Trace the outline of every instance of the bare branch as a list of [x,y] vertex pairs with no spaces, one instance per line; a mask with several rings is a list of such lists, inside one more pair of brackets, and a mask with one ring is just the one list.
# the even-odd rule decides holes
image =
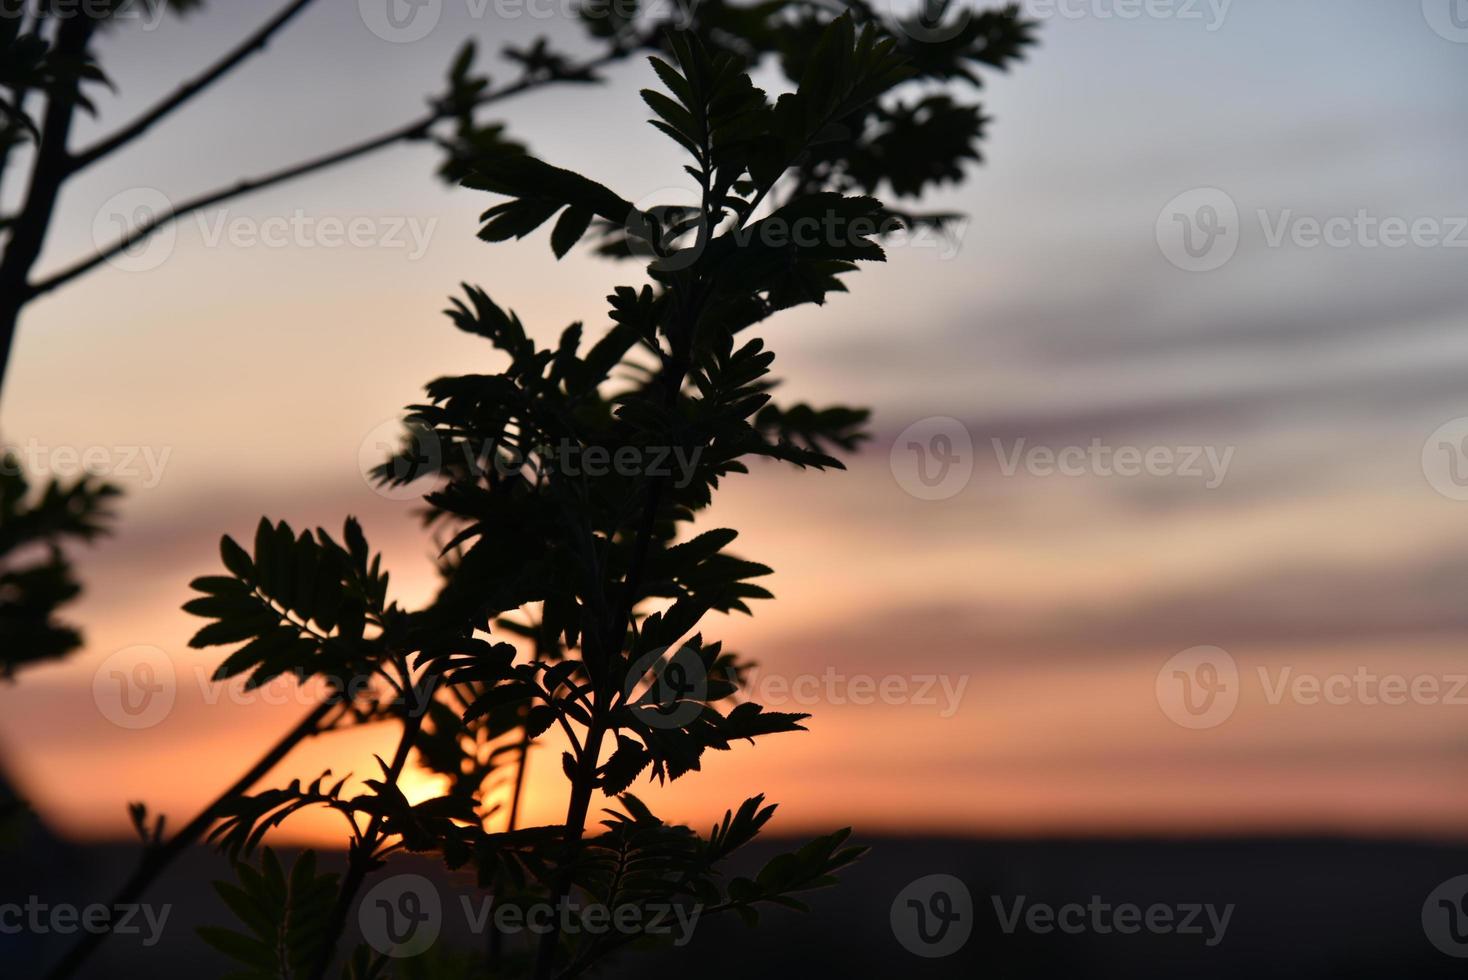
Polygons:
[[293,0],[278,15],[202,74],[183,85],[172,95],[114,134],[73,156],[68,173],[76,173],[125,146],[144,134],[156,124],[203,92],[253,54],[264,50],[272,37],[314,0]]
[[435,113],[377,137],[260,177],[243,179],[232,185],[188,200],[132,230],[124,237],[90,257],[30,286],[26,298],[31,299],[52,291],[91,271],[134,245],[147,239],[160,229],[188,214],[346,162],[400,142],[424,137],[440,116]]
[[[293,729],[269,750],[238,780],[168,840],[145,852],[143,860],[119,891],[110,907],[114,909],[134,904],[171,863],[182,855],[207,832],[222,815],[226,807],[247,792],[287,756],[297,745],[335,727],[328,719],[338,705],[336,701],[329,699],[314,709]],[[85,932],[46,976],[48,980],[64,980],[74,975],[111,933],[110,926],[106,930]]]
[[[125,237],[102,249],[95,254],[27,287],[23,292],[24,300],[28,301],[52,291],[95,269],[129,248],[145,240],[162,228],[188,214],[350,161],[403,141],[426,138],[435,124],[448,118],[446,109],[437,107],[429,114],[374,138],[266,175],[247,179],[186,201],[130,231]],[[487,105],[561,79],[553,77],[525,78],[479,98],[475,106]],[[618,48],[578,66],[573,73],[586,73],[627,56],[627,50]]]

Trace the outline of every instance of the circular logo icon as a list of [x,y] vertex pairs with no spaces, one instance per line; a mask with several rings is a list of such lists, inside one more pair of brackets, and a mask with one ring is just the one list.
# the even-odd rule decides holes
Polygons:
[[436,942],[443,924],[442,902],[438,891],[427,878],[416,874],[397,874],[384,879],[364,895],[358,908],[358,918],[362,936],[376,952],[392,958],[407,958],[422,954]]
[[359,11],[362,21],[372,33],[381,39],[393,43],[410,43],[423,39],[437,27],[443,12],[443,0],[358,0]]
[[92,687],[94,702],[103,716],[118,727],[134,730],[150,728],[162,722],[170,713],[176,698],[177,684],[174,666],[169,655],[157,647],[142,645],[119,650],[103,660],[94,674]]
[[1444,423],[1431,434],[1423,445],[1421,459],[1422,470],[1430,485],[1443,496],[1456,501],[1468,501],[1468,417],[1459,417]]
[[92,229],[93,243],[100,252],[120,242],[128,243],[123,249],[106,260],[109,265],[127,272],[147,272],[162,266],[173,254],[177,236],[176,226],[170,220],[147,235],[143,231],[173,212],[173,204],[165,194],[153,188],[132,188],[112,196],[99,209],[94,218]]
[[655,263],[659,272],[674,272],[689,268],[699,258],[708,242],[699,193],[685,186],[659,189],[635,201],[624,225],[629,251],[640,259]]
[[920,43],[940,43],[953,40],[965,31],[972,17],[971,4],[954,4],[940,0],[917,0],[916,6],[904,0],[879,0],[877,7],[886,14],[885,21],[893,30]]
[[[358,467],[368,485],[375,493],[389,500],[408,501],[421,498],[423,492],[413,485],[422,478],[435,476],[440,472],[443,461],[442,446],[436,434],[426,426],[391,419],[383,422],[372,429],[359,446]],[[384,472],[389,477],[385,480],[380,478]]]
[[1155,233],[1157,243],[1164,257],[1177,268],[1191,272],[1207,272],[1221,268],[1232,259],[1240,243],[1241,223],[1237,204],[1228,194],[1218,188],[1201,188],[1188,191],[1175,197],[1164,206],[1157,219]]
[[1468,0],[1423,0],[1423,13],[1428,23],[1435,32],[1445,39],[1457,43],[1468,43]]
[[1442,883],[1429,894],[1422,908],[1421,918],[1424,931],[1429,941],[1441,952],[1454,958],[1468,958],[1468,874],[1454,877]]
[[1236,662],[1230,654],[1217,646],[1197,646],[1183,651],[1170,658],[1157,673],[1155,687],[1157,702],[1169,719],[1183,727],[1191,729],[1206,729],[1222,725],[1233,713],[1240,697],[1240,677]]
[[890,468],[899,486],[914,498],[931,501],[949,499],[962,491],[971,480],[974,464],[973,440],[963,422],[951,417],[937,416],[922,419],[905,428],[892,445],[889,457]]
[[[708,692],[708,675],[701,658],[695,648],[684,646],[671,653],[666,647],[651,651],[637,659],[630,667],[624,689],[624,699],[630,710],[642,723],[651,728],[672,729],[680,728],[695,720],[702,713]],[[640,696],[635,695],[646,679],[648,683]]]
[[911,953],[924,958],[939,958],[951,955],[966,945],[974,926],[974,914],[972,898],[965,884],[958,878],[948,874],[932,874],[914,881],[900,891],[890,908],[890,924],[897,941]]

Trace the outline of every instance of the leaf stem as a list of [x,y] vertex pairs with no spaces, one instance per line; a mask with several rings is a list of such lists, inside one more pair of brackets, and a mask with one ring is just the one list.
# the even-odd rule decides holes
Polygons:
[[[329,971],[353,901],[365,878],[379,863],[381,856],[379,849],[383,842],[386,813],[380,809],[373,817],[360,842],[354,843],[350,850],[348,868],[329,922],[318,961],[311,975],[314,980],[323,980]],[[436,678],[432,674],[424,680],[421,690],[414,687],[407,666],[402,664],[404,690],[416,694],[404,702],[407,712],[398,744],[383,780],[385,789],[396,788],[433,696]]]

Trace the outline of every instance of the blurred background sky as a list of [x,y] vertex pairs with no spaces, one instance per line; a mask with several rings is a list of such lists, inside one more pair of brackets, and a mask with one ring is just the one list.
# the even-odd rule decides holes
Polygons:
[[[1123,17],[1105,0],[1077,0],[1042,21],[1039,46],[1011,76],[987,76],[988,158],[964,187],[927,202],[969,214],[956,243],[892,248],[890,261],[851,278],[852,294],[769,321],[787,399],[871,404],[878,437],[844,475],[763,468],[732,482],[711,520],[743,530],[742,553],[775,566],[776,602],[712,630],[777,676],[945,677],[958,702],[853,705],[849,686],[814,706],[812,731],[706,759],[704,776],[649,794],[698,825],[755,791],[782,802],[785,830],[836,825],[909,833],[1225,833],[1281,830],[1463,836],[1468,687],[1449,704],[1269,703],[1280,678],[1369,672],[1440,679],[1444,695],[1468,671],[1467,510],[1423,452],[1435,429],[1468,413],[1468,250],[1440,245],[1312,247],[1268,240],[1275,223],[1356,215],[1439,220],[1448,235],[1468,211],[1468,31],[1438,30],[1449,3],[1301,0],[1172,5],[1199,17]],[[480,284],[545,340],[574,320],[605,324],[605,294],[636,271],[577,253],[556,264],[541,230],[525,245],[484,245],[473,234],[489,196],[439,185],[433,149],[409,145],[206,213],[205,222],[366,216],[433,229],[426,248],[235,247],[188,219],[157,269],[104,269],[27,311],[0,412],[3,440],[23,447],[147,447],[163,471],[129,476],[119,533],[80,560],[88,593],[68,614],[88,631],[84,653],[0,689],[0,755],[23,791],[59,830],[88,837],[124,833],[129,799],[186,819],[306,711],[300,704],[237,704],[202,684],[221,655],[188,650],[187,581],[215,570],[220,534],[249,535],[260,515],[333,529],[357,513],[410,601],[432,590],[431,544],[417,532],[412,503],[381,498],[362,479],[358,452],[435,375],[496,369],[493,354],[437,314],[460,281]],[[85,254],[121,194],[156,188],[175,200],[390,127],[418,112],[465,36],[489,52],[540,33],[585,51],[572,21],[446,0],[440,25],[416,44],[383,42],[346,1],[320,5],[210,96],[69,190],[44,258],[48,269]],[[501,104],[511,133],[547,161],[585,172],[634,202],[684,183],[676,147],[649,129],[636,90],[654,77],[641,60],[607,71],[608,85],[555,88]],[[105,121],[131,117],[267,16],[268,4],[216,4],[203,16],[106,37],[104,58],[121,92],[101,99]],[[1222,482],[1191,475],[1006,475],[1005,457],[1019,448],[1086,446],[1232,451]],[[175,670],[176,702],[159,724],[132,731],[111,723],[93,698],[93,677],[112,654],[141,645],[164,650]],[[1232,717],[1196,731],[1169,720],[1157,682],[1171,656],[1202,644],[1226,649],[1239,673]],[[1237,254],[1213,272],[1184,272],[1158,246],[1171,201],[1198,188],[1217,188],[1239,209]],[[932,416],[959,419],[973,443],[945,499],[919,500],[900,432]],[[327,766],[367,773],[384,730],[323,739],[290,757],[279,774],[312,778]],[[532,772],[529,818],[553,823],[564,810],[554,749],[544,748]],[[310,839],[321,827],[302,817],[293,833]]]

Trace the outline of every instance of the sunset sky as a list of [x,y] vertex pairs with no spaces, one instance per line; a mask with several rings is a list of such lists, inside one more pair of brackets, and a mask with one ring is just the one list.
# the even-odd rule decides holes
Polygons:
[[[782,802],[783,829],[853,824],[870,831],[968,833],[1225,833],[1281,830],[1464,836],[1468,687],[1449,703],[1315,703],[1270,692],[1287,678],[1368,674],[1435,678],[1447,694],[1468,670],[1468,503],[1439,492],[1430,435],[1468,412],[1468,172],[1468,46],[1436,32],[1418,1],[1320,0],[1225,5],[1223,19],[1123,18],[1100,0],[1043,19],[1040,46],[1012,75],[987,77],[987,160],[963,187],[926,203],[970,215],[954,243],[912,243],[851,279],[852,294],[768,322],[786,399],[871,404],[877,437],[846,473],[811,474],[765,466],[733,481],[706,525],[741,528],[741,553],[774,566],[777,602],[707,630],[762,664],[766,677],[828,676],[810,731],[706,758],[705,774],[648,794],[701,826],[756,791]],[[202,683],[221,655],[188,650],[187,581],[216,570],[220,534],[249,535],[260,515],[335,530],[354,513],[389,559],[400,600],[422,600],[433,587],[430,542],[417,531],[412,503],[382,498],[363,480],[358,452],[434,376],[498,368],[486,344],[457,333],[439,313],[460,282],[478,283],[545,340],[574,320],[605,324],[607,292],[636,273],[579,251],[557,264],[541,231],[522,244],[484,245],[473,233],[490,196],[437,183],[431,147],[402,147],[185,221],[155,269],[105,268],[26,311],[0,411],[5,444],[138,456],[116,536],[80,558],[88,593],[67,615],[88,632],[85,651],[0,689],[0,759],[43,816],[63,833],[123,834],[131,799],[186,820],[307,710],[300,704],[241,704]],[[442,23],[419,43],[389,44],[368,32],[352,3],[322,4],[213,94],[68,191],[42,265],[56,269],[87,252],[123,196],[148,187],[176,200],[391,127],[418,112],[465,36],[489,53],[542,32],[578,49],[578,29],[563,16],[474,16],[465,0],[446,0]],[[509,131],[545,160],[583,172],[641,204],[687,183],[675,146],[643,123],[650,70],[642,60],[607,72],[608,85],[553,89],[502,104]],[[128,119],[257,23],[268,5],[214,3],[205,16],[106,38],[104,57],[121,93],[100,98],[105,120]],[[173,666],[177,699],[166,719],[139,731],[113,725],[94,700],[94,676],[112,654],[142,645],[164,651]],[[1237,710],[1216,728],[1183,728],[1159,704],[1158,674],[1176,653],[1205,645],[1226,650],[1239,670]],[[1216,271],[1184,272],[1158,246],[1170,201],[1204,187],[1220,190],[1240,211],[1238,254]],[[1008,465],[1019,454],[1093,444],[1228,461],[1219,475],[1067,475]],[[971,479],[945,500],[918,499],[900,432],[934,416],[956,419],[971,438]],[[269,247],[239,243],[229,230],[299,213],[305,222],[372,217],[383,230],[402,224],[405,247]],[[1306,246],[1279,227],[1360,215],[1439,222],[1460,244]],[[393,735],[384,729],[324,739],[290,757],[275,779],[368,768]],[[565,807],[553,746],[532,769],[530,819],[554,822]],[[855,677],[927,688],[934,703],[856,704]],[[286,830],[313,838],[327,825],[305,817]]]

